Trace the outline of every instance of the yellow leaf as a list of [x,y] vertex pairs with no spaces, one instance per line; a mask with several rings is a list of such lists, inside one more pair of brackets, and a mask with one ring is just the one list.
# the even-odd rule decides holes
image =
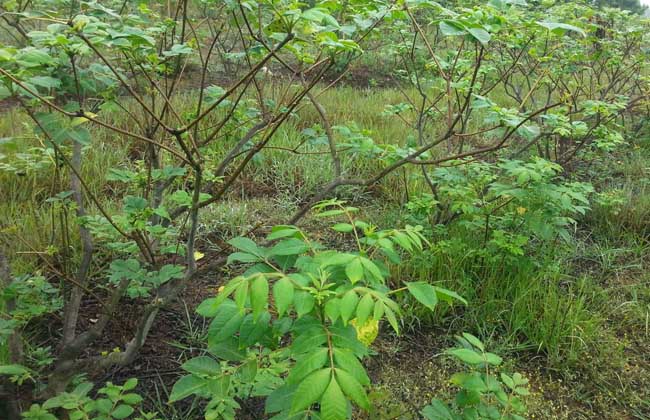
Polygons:
[[198,251],[195,251],[193,255],[194,255],[194,259],[197,261],[201,259],[205,256],[204,254]]
[[89,112],[85,112],[83,117],[76,117],[72,119],[71,126],[74,127],[78,126],[87,122],[91,119],[94,119],[97,115],[93,113]]
[[357,325],[357,321],[356,318],[350,321],[350,322],[354,327],[356,331],[358,340],[368,347],[374,342],[378,335],[379,325],[378,320],[370,318],[362,325]]

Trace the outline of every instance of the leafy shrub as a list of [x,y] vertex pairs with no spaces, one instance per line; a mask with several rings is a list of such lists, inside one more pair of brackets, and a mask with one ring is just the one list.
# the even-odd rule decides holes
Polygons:
[[449,405],[437,399],[432,400],[432,403],[424,408],[421,413],[426,420],[523,420],[527,410],[521,398],[530,394],[526,386],[528,382],[521,374],[515,373],[511,376],[505,373],[496,374],[496,369],[503,361],[498,355],[486,351],[483,343],[476,337],[467,333],[463,333],[462,337],[456,337],[461,347],[449,350],[446,352],[467,366],[468,371],[454,374],[450,381],[460,389],[453,403]]
[[570,228],[576,223],[575,217],[584,215],[589,208],[589,194],[594,191],[590,184],[564,181],[559,175],[562,169],[559,165],[537,157],[531,161],[505,160],[495,164],[487,162],[475,162],[464,165],[437,169],[431,172],[431,181],[436,193],[421,195],[407,204],[411,217],[421,223],[429,220],[435,237],[453,241],[459,238],[468,238],[464,243],[465,247],[480,249],[479,254],[492,260],[506,257],[510,261],[524,255],[528,246],[535,244],[537,251],[540,245],[549,244],[558,238],[570,242],[571,236]]
[[57,413],[71,420],[117,420],[129,418],[136,420],[159,420],[154,413],[146,413],[134,414],[137,407],[142,401],[142,397],[135,393],[131,392],[137,385],[137,379],[131,378],[121,385],[116,385],[109,382],[96,393],[102,397],[94,398],[88,396],[94,385],[85,381],[78,385],[70,392],[65,392],[48,399],[42,405],[33,404],[28,411],[22,413],[23,419],[38,420],[56,420],[60,417]]
[[295,226],[276,226],[267,237],[268,246],[261,246],[246,238],[235,238],[229,243],[239,250],[228,257],[229,262],[248,264],[247,270],[224,285],[216,297],[205,300],[197,309],[197,313],[212,319],[208,333],[208,352],[223,362],[204,356],[188,360],[182,368],[189,373],[175,384],[170,399],[175,401],[193,394],[209,399],[205,418],[235,418],[236,397],[266,396],[266,412],[274,415],[274,419],[315,418],[317,411],[323,419],[345,419],[351,416],[350,402],[367,411],[370,404],[364,388],[371,383],[360,361],[369,354],[367,346],[377,334],[378,322],[384,319],[398,332],[400,308],[391,296],[407,291],[425,307],[433,310],[439,299],[449,302],[462,299],[453,292],[421,282],[411,282],[391,291],[384,261],[399,262],[401,252],[418,252],[424,245],[420,227],[382,230],[351,216],[356,209],[337,201],[327,201],[316,206],[320,217],[344,216],[345,221],[332,226],[333,230],[351,235],[356,249],[348,252],[329,249]]

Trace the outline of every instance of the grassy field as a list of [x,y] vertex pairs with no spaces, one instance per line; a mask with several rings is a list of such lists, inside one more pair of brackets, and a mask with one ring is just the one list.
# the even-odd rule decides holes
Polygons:
[[[531,380],[530,419],[650,419],[650,142],[641,143],[617,153],[614,161],[596,163],[596,171],[607,175],[592,180],[598,193],[616,195],[620,200],[595,205],[576,225],[569,242],[541,248],[527,247],[528,264],[488,264],[472,256],[474,237],[463,237],[462,230],[451,234],[460,246],[440,246],[447,238],[431,236],[432,248],[390,269],[394,279],[425,280],[455,290],[469,301],[468,307],[443,308],[429,315],[405,302],[404,336],[396,337],[385,328],[372,348],[378,355],[368,366],[375,383],[370,393],[376,408],[366,418],[417,418],[416,412],[434,396],[450,395],[449,377],[458,367],[442,353],[451,343],[451,336],[465,330],[475,334],[507,360],[507,368],[522,372]],[[226,239],[252,231],[254,236],[266,232],[271,225],[283,223],[319,185],[332,176],[329,159],[315,159],[303,154],[288,155],[280,148],[289,148],[320,120],[316,112],[306,108],[290,119],[275,136],[270,149],[261,154],[226,198],[201,214],[199,248],[208,257],[223,255]],[[200,354],[206,323],[192,312],[199,302],[214,293],[230,273],[209,268],[156,323],[139,361],[132,366],[112,371],[103,378],[116,381],[136,375],[148,396],[148,404],[171,420],[200,418],[199,404],[170,407],[164,402],[184,359]],[[51,172],[26,165],[25,171],[0,172],[0,213],[3,223],[0,236],[17,274],[40,270],[52,238],[66,220],[54,217],[53,204],[44,202],[52,187]],[[319,99],[333,122],[353,122],[378,143],[405,144],[404,127],[398,117],[381,115],[385,104],[399,102],[401,96],[398,90],[344,86],[327,90]],[[369,192],[350,187],[338,193],[353,205],[362,203],[361,217],[383,228],[410,222],[405,204],[427,190],[421,179],[410,176],[413,168],[394,173]],[[99,138],[85,152],[84,175],[93,182],[90,187],[110,212],[124,193],[122,186],[105,180],[110,167],[136,168],[139,154],[123,138]],[[42,162],[43,169],[53,166],[52,159],[29,150],[39,143],[26,125],[27,117],[16,108],[4,108],[0,124],[3,136],[26,140],[0,144],[3,162],[19,166],[21,160]],[[106,351],[119,344],[121,331],[134,323],[127,305],[118,324],[101,342]],[[300,224],[325,242],[339,240],[319,219],[308,217]],[[371,159],[344,159],[346,171],[362,176],[374,172],[376,163]],[[250,418],[257,418],[259,408],[254,401],[244,408]],[[321,152],[322,145],[306,146],[305,152]],[[116,114],[114,123],[129,125]],[[33,328],[35,338],[44,332]]]

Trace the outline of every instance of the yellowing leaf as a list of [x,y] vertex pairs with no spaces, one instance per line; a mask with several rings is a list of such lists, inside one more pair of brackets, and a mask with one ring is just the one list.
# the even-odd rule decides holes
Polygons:
[[372,318],[368,318],[364,324],[358,325],[356,318],[352,320],[351,319],[350,324],[354,326],[357,334],[357,339],[367,347],[371,345],[375,340],[378,336],[379,324],[378,320]]
[[194,259],[197,261],[203,258],[204,258],[205,255],[202,253],[198,251],[195,251],[193,255],[194,255]]

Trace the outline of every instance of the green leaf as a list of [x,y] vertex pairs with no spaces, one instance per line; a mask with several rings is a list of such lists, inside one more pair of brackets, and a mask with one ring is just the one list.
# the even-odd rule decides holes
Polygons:
[[319,327],[320,328],[311,328],[297,335],[291,346],[291,350],[293,354],[300,354],[312,351],[313,349],[321,346],[327,342],[327,335],[323,328]]
[[247,362],[240,367],[241,381],[245,383],[252,383],[255,379],[257,371],[258,366],[257,365],[257,359],[252,359]]
[[345,233],[353,232],[354,228],[351,224],[347,223],[339,223],[332,226],[332,229],[338,232]]
[[325,315],[329,318],[332,323],[336,322],[340,315],[340,299],[333,298],[326,302],[324,307]]
[[239,311],[233,300],[226,300],[218,309],[217,313],[210,324],[208,331],[208,341],[210,345],[217,342],[222,341],[232,336],[239,328],[243,319],[243,315]]
[[[138,383],[138,379],[136,378],[129,378],[122,386],[122,388],[126,391],[132,390],[135,389]],[[89,390],[92,389],[92,383],[91,386]]]
[[265,403],[265,414],[274,413],[290,409],[293,396],[296,386],[283,385],[278,388],[267,397]]
[[281,277],[273,286],[273,295],[276,309],[278,313],[278,317],[282,317],[282,315],[286,312],[294,298],[294,288],[293,284],[290,279],[286,277]]
[[461,23],[457,21],[451,20],[444,20],[439,23],[439,28],[443,35],[448,36],[452,36],[465,35],[467,32],[465,26]]
[[335,209],[333,210],[328,210],[316,213],[314,216],[317,217],[327,217],[345,214],[345,211],[341,209]]
[[251,283],[250,290],[250,294],[251,306],[254,320],[256,321],[260,314],[266,311],[268,303],[269,288],[268,281],[265,277],[260,275],[253,279]]
[[319,400],[327,388],[332,376],[332,372],[330,368],[325,368],[315,372],[306,377],[298,386],[293,396],[291,412],[296,412],[307,408]]
[[471,36],[482,44],[485,45],[490,41],[491,37],[489,33],[484,29],[480,28],[468,28],[467,31]]
[[364,272],[362,263],[360,257],[357,257],[347,264],[345,270],[347,276],[352,284],[354,284],[359,281],[363,278],[363,274]]
[[483,344],[478,338],[471,334],[467,333],[463,333],[462,335],[465,340],[466,340],[472,345],[482,351],[486,350]]
[[282,238],[288,237],[292,237],[300,234],[300,230],[294,226],[286,225],[273,226],[271,233],[266,237],[269,241]]
[[231,238],[227,243],[236,248],[249,254],[252,254],[257,256],[261,256],[264,254],[263,249],[259,248],[257,244],[249,238],[241,237]]
[[230,337],[220,342],[209,342],[208,350],[211,354],[220,359],[230,361],[236,362],[244,360],[246,357],[245,351],[239,348],[239,340],[234,337]]
[[344,326],[338,324],[330,326],[329,330],[331,337],[331,341],[335,348],[336,347],[351,350],[356,356],[360,358],[368,354],[368,348],[358,339],[356,329],[350,325]]
[[460,372],[452,375],[450,382],[466,390],[473,391],[482,392],[486,392],[488,389],[486,384],[481,378],[479,374],[473,373]]
[[423,305],[431,310],[434,310],[437,303],[438,302],[436,290],[433,286],[427,283],[423,282],[405,282],[406,285],[410,293]]
[[320,411],[322,420],[347,420],[347,401],[336,380],[332,378],[322,397],[320,404]]
[[217,298],[209,298],[198,304],[200,305],[196,308],[196,312],[201,316],[210,318],[215,316],[217,313],[219,305],[217,303]]
[[454,417],[449,410],[449,408],[442,402],[438,400],[432,400],[431,404],[425,407],[421,412],[425,419],[430,420],[454,420]]
[[290,372],[287,378],[287,383],[292,384],[301,382],[305,377],[314,371],[323,367],[326,363],[328,359],[329,351],[327,347],[319,347],[313,353],[308,353],[298,360]]
[[200,356],[191,359],[182,364],[181,368],[186,371],[192,374],[208,376],[214,376],[221,372],[220,364],[216,361],[210,357],[206,356]]
[[343,370],[339,369],[335,369],[335,376],[343,392],[359,406],[366,411],[370,410],[370,403],[363,387],[354,377]]
[[399,326],[395,313],[389,306],[383,305],[384,309],[384,313],[389,323],[397,334],[399,334]]
[[351,320],[352,315],[355,311],[359,300],[358,296],[354,290],[350,290],[342,297],[341,302],[340,315],[345,325],[350,318]]
[[129,393],[127,394],[123,394],[121,397],[123,402],[127,404],[132,405],[140,404],[143,400],[143,399],[140,395],[133,393]]
[[537,24],[547,29],[551,32],[558,35],[564,35],[568,31],[572,31],[578,33],[584,37],[586,37],[586,34],[584,30],[575,26],[569,24],[553,22],[542,21],[538,21]]
[[172,389],[169,399],[169,403],[175,402],[185,398],[195,393],[199,392],[205,388],[208,382],[206,379],[193,375],[185,375],[175,383]]
[[249,283],[246,281],[242,281],[235,290],[233,296],[235,302],[240,313],[244,313],[245,308],[247,301],[249,290]]
[[12,364],[10,365],[1,365],[0,368],[0,375],[21,375],[29,372],[29,369],[21,365],[16,364]]
[[501,357],[493,353],[487,352],[485,354],[484,352],[485,361],[489,364],[495,366],[497,366],[501,364],[503,360]]
[[246,263],[259,262],[263,260],[263,259],[255,255],[247,253],[240,252],[236,252],[229,255],[227,259],[227,264],[231,264],[233,262],[241,262]]
[[482,355],[472,350],[463,348],[455,349],[448,350],[445,352],[454,356],[460,360],[466,363],[473,365],[478,364],[486,362],[485,361]]
[[270,327],[269,323],[271,319],[271,315],[267,310],[261,314],[257,320],[254,320],[253,316],[250,314],[245,317],[240,327],[239,335],[239,339],[242,346],[251,346],[256,344],[266,333],[270,331]]
[[116,419],[124,419],[130,416],[134,411],[134,410],[131,406],[123,404],[119,404],[111,413],[112,417]]
[[61,87],[61,80],[48,76],[36,76],[29,78],[29,82],[34,85],[48,89],[57,88]]
[[450,305],[452,305],[455,299],[466,305],[468,304],[467,300],[462,297],[455,292],[436,286],[434,286],[436,293],[437,298],[446,302]]
[[295,293],[294,302],[294,307],[299,318],[311,312],[315,305],[315,299],[312,294],[306,291],[299,290]]
[[271,255],[281,256],[292,255],[299,255],[309,250],[309,246],[304,242],[298,239],[292,238],[281,241],[276,244],[270,251]]
[[366,293],[360,301],[357,307],[356,312],[356,321],[359,326],[363,325],[373,311],[374,307],[374,301],[370,293]]
[[370,385],[370,380],[362,364],[361,363],[351,350],[338,348],[334,348],[333,353],[335,365],[339,368],[349,373],[361,384],[365,386]]
[[375,263],[368,259],[360,256],[361,262],[365,270],[369,272],[374,279],[378,282],[382,283],[384,280],[384,278],[379,268]]

